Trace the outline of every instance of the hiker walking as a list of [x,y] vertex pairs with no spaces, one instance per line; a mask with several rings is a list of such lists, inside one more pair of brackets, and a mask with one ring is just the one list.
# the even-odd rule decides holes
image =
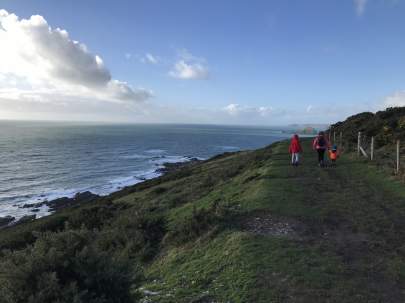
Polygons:
[[329,158],[331,161],[331,166],[335,167],[336,166],[336,162],[340,155],[340,151],[338,149],[337,145],[333,145],[332,149],[330,150],[329,151]]
[[329,146],[329,142],[328,142],[324,132],[322,130],[321,133],[320,131],[315,139],[314,138],[313,145],[313,149],[317,151],[318,155],[318,158],[319,166],[322,167],[325,165],[325,161],[324,159],[325,155],[325,151],[327,150]]
[[299,136],[296,134],[295,133],[291,139],[291,142],[289,148],[289,152],[291,155],[291,164],[294,166],[298,166],[299,164],[300,153],[303,151],[299,140]]

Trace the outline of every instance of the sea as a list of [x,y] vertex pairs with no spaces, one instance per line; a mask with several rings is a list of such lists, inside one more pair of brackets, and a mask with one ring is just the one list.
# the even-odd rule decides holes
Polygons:
[[[274,127],[257,127],[202,125],[147,125],[129,124],[125,125],[54,122],[40,122],[0,121],[0,217],[11,215],[17,219],[31,212],[33,208],[22,208],[23,205],[51,200],[62,197],[73,197],[76,193],[87,191],[100,195],[107,195],[122,188],[160,175],[159,169],[165,163],[186,162],[193,158],[204,160],[221,153],[260,148],[277,141],[290,137],[291,133],[286,129]],[[44,205],[35,214],[40,217],[50,214],[49,209]]]

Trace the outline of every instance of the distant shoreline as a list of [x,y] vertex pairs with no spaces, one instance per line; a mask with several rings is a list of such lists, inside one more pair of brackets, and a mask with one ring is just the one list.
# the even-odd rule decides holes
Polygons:
[[[26,214],[19,218],[8,215],[0,218],[0,228],[10,227],[15,225],[42,218],[53,214],[64,209],[95,201],[98,199],[108,197],[116,194],[124,190],[146,181],[155,179],[161,177],[166,174],[187,166],[204,161],[196,157],[188,157],[189,161],[181,161],[172,163],[168,162],[163,163],[161,167],[159,167],[154,171],[155,175],[150,178],[145,178],[139,182],[125,186],[105,195],[100,195],[87,191],[78,192],[72,197],[61,197],[54,199],[31,203],[23,204],[18,208],[27,209],[27,214]],[[49,213],[37,218],[36,212],[39,212],[41,207],[46,207]]]
[[171,127],[114,127],[74,127],[66,126],[56,127],[26,122],[24,123],[9,123],[8,127],[1,128],[0,145],[6,146],[0,152],[0,157],[5,165],[0,181],[2,189],[0,196],[0,219],[11,215],[15,221],[25,216],[38,218],[49,215],[62,205],[69,205],[97,195],[104,197],[130,186],[158,177],[167,172],[168,168],[177,166],[184,162],[195,161],[194,157],[201,159],[208,159],[227,152],[254,150],[291,137],[293,130],[265,128],[198,126],[179,125]]

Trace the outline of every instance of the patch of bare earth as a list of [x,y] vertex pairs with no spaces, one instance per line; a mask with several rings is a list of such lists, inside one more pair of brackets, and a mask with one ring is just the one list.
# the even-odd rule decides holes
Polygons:
[[269,213],[264,213],[260,214],[256,214],[247,218],[242,224],[242,230],[255,234],[267,236],[281,236],[293,238],[300,238],[300,235],[304,232],[304,227],[302,223],[289,219],[276,217]]

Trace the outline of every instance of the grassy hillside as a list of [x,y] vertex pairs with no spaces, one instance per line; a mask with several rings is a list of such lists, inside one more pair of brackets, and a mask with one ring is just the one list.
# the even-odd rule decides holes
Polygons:
[[[335,124],[331,126],[331,131],[336,133],[338,139],[341,132],[343,135],[343,145],[346,150],[353,151],[357,148],[358,132],[361,132],[361,144],[368,154],[370,154],[371,144],[371,137],[374,137],[374,163],[388,174],[395,174],[405,182],[405,107],[397,107],[395,108],[389,108],[385,110],[374,113],[365,112],[350,117],[344,121]],[[399,174],[396,171],[396,141],[400,139],[401,163],[401,170]]]
[[225,154],[204,162],[195,164],[127,189],[85,206],[65,210],[35,222],[0,231],[0,302],[276,302],[405,302],[405,187],[372,166],[347,154],[343,156],[336,168],[322,169],[316,166],[316,156],[310,149],[310,141],[304,141],[303,165],[297,168],[289,166],[288,143],[281,142],[256,151]]
[[353,144],[357,144],[358,131],[362,132],[364,136],[369,138],[374,135],[377,148],[392,144],[394,144],[397,139],[405,140],[405,107],[396,107],[394,108],[389,108],[383,111],[380,111],[376,113],[366,112],[354,115],[341,122],[332,125],[332,130],[338,132],[336,133],[342,132],[346,141]]

